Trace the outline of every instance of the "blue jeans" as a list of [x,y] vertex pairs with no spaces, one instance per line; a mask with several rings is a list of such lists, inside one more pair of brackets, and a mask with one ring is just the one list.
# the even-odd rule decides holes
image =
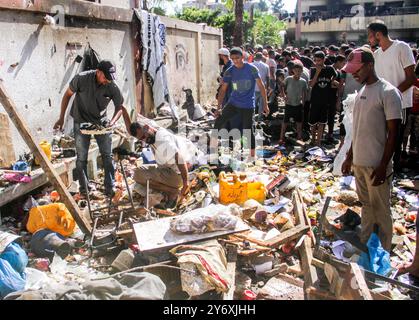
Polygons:
[[[77,154],[76,165],[76,169],[80,185],[80,192],[84,193],[87,191],[85,187],[87,183],[86,179],[87,175],[87,163],[89,147],[90,145],[91,135],[85,135],[80,132],[80,123],[74,123],[74,134]],[[112,142],[111,133],[100,135],[95,135],[95,137],[102,159],[105,177],[104,176],[105,191],[110,192],[114,185],[114,168],[112,154]]]

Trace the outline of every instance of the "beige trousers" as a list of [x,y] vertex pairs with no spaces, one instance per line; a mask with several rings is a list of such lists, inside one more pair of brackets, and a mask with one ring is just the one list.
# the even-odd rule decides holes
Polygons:
[[133,180],[142,185],[146,185],[148,180],[159,183],[163,184],[172,188],[181,188],[183,185],[183,181],[180,174],[176,172],[172,169],[168,167],[160,166],[153,164],[147,165],[142,165],[134,170],[134,175]]
[[390,251],[391,247],[393,230],[393,221],[390,206],[391,184],[393,175],[392,175],[390,170],[387,174],[387,178],[384,183],[378,186],[372,186],[373,181],[370,177],[374,169],[375,168],[353,165],[354,174],[356,181],[356,188],[359,199],[362,204],[361,221],[361,225],[362,229],[361,234],[361,241],[366,244],[373,230],[374,224],[378,224],[379,230],[378,235],[382,245],[385,250]]

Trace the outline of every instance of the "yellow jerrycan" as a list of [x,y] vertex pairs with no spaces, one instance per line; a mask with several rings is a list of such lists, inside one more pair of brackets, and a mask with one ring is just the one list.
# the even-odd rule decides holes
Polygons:
[[219,199],[220,203],[225,205],[229,204],[234,203],[241,205],[248,199],[247,192],[248,194],[248,188],[247,184],[246,175],[233,173],[231,174],[227,174],[224,172],[220,172],[219,177],[219,184],[220,190]]
[[48,229],[58,233],[66,237],[71,235],[74,231],[76,225],[75,221],[66,207],[63,203],[55,203],[46,205],[35,207],[29,210],[29,218],[26,227],[29,232],[34,233],[42,229]]

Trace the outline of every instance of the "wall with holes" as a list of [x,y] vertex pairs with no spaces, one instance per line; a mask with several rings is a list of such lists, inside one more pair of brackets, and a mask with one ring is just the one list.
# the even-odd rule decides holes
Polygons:
[[[102,59],[112,59],[117,64],[117,83],[123,93],[126,107],[135,107],[134,85],[135,86],[130,28],[129,24],[114,22],[96,22],[86,19],[66,18],[64,28],[55,28],[49,25],[43,25],[42,20],[44,15],[32,12],[0,10],[0,77],[18,108],[19,113],[23,116],[37,142],[44,140],[52,141],[53,135],[53,126],[59,116],[61,99],[71,79],[79,72],[80,64],[76,62],[77,55],[83,56],[84,49],[88,42],[100,55]],[[12,134],[15,151],[18,156],[28,149],[12,123]],[[108,117],[112,117],[113,111],[112,102],[108,110]],[[4,112],[3,108],[0,104],[0,112]]]

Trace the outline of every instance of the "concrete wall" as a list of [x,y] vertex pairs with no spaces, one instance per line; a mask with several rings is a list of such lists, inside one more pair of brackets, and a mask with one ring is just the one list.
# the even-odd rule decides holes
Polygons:
[[[135,107],[134,87],[135,83],[130,30],[130,25],[126,23],[110,22],[93,22],[87,19],[69,18],[64,29],[54,29],[50,26],[40,24],[44,14],[21,11],[0,9],[0,76],[10,95],[17,105],[19,113],[25,118],[37,142],[44,139],[51,141],[53,136],[53,125],[59,116],[61,98],[71,79],[79,70],[79,65],[73,61],[78,54],[83,55],[84,47],[88,42],[102,57],[114,60],[117,66],[117,84],[122,90],[126,107]],[[16,154],[21,154],[28,149],[15,128],[11,124],[13,141]],[[76,50],[72,50],[67,46],[67,42],[82,42],[83,48]],[[113,106],[108,109],[108,116],[112,116]],[[10,66],[19,63],[15,68]],[[0,106],[0,113],[4,108]]]
[[[419,38],[419,14],[410,14],[408,15],[382,16],[378,17],[365,17],[364,21],[352,20],[354,18],[344,18],[339,24],[339,19],[329,19],[325,21],[319,20],[321,21],[310,24],[306,23],[301,25],[302,38],[306,39],[310,42],[314,42],[335,41],[339,40],[342,32],[346,32],[348,41],[354,41],[358,40],[359,36],[366,33],[365,29],[368,24],[378,18],[385,22],[389,29],[390,36],[394,38],[408,39],[416,42]],[[290,24],[289,22],[287,32],[291,39],[295,39],[295,21],[293,18]]]
[[166,25],[167,29],[166,46],[166,62],[168,74],[169,89],[176,104],[181,107],[185,100],[185,95],[182,91],[182,87],[192,89],[194,98],[197,103],[208,104],[215,102],[215,95],[218,85],[216,80],[219,74],[218,57],[218,51],[222,44],[222,30],[166,17],[161,17],[162,22]]
[[[411,14],[407,15],[384,16],[374,17],[365,17],[364,21],[358,22],[357,18],[343,18],[339,24],[339,18],[333,19],[329,19],[325,21],[321,20],[317,22],[309,24],[302,24],[301,29],[302,33],[332,32],[346,32],[357,31],[357,29],[364,30],[369,23],[377,19],[383,20],[386,24],[389,30],[402,29],[418,29],[415,31],[419,31],[419,14]],[[288,29],[295,29],[295,21],[293,18],[290,24],[288,22]]]

